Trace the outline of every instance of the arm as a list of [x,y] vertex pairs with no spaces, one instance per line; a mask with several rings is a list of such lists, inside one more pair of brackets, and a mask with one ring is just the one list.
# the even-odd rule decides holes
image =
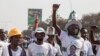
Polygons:
[[35,15],[35,29],[38,28],[39,22],[39,20],[38,15]]
[[59,36],[61,33],[61,31],[59,27],[57,26],[56,21],[56,12],[59,7],[59,5],[57,4],[53,4],[53,9],[52,20],[53,26],[56,30]]

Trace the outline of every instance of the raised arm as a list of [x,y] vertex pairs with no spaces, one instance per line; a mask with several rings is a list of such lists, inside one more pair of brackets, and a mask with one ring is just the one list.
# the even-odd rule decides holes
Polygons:
[[61,33],[61,29],[57,26],[56,17],[56,13],[59,7],[59,4],[53,4],[53,9],[52,20],[53,26],[56,30],[59,36]]
[[38,28],[39,22],[39,20],[38,15],[35,15],[35,29]]

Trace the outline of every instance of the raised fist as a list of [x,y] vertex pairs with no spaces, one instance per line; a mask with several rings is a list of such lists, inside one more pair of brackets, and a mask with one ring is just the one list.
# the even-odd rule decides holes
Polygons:
[[53,4],[53,11],[57,11],[58,7],[59,9],[60,4]]

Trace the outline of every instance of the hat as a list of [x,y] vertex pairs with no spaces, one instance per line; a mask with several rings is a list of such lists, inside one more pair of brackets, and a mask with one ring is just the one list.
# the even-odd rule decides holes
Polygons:
[[39,33],[44,32],[45,34],[45,30],[41,27],[37,27],[39,28],[36,28],[35,33]]
[[73,20],[69,21],[65,26],[65,30],[67,31],[67,29],[70,25],[75,24],[79,25],[79,29],[83,28],[82,27],[82,25],[79,21]]
[[9,32],[8,34],[10,38],[11,37],[17,35],[22,35],[21,31],[17,28],[12,28]]
[[55,28],[51,26],[47,28],[47,35],[55,35]]

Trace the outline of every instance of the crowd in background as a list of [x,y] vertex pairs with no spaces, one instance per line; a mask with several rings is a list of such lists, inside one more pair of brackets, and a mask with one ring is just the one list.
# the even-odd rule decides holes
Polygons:
[[90,26],[90,30],[88,30],[82,26],[81,22],[77,21],[75,15],[75,11],[72,11],[70,16],[70,20],[69,18],[67,25],[66,23],[64,30],[60,29],[58,25],[57,26],[57,22],[56,18],[57,19],[56,15],[58,8],[59,10],[60,5],[58,4],[53,4],[53,8],[52,11],[53,9],[52,18],[52,25],[47,27],[47,28],[45,31],[44,28],[36,26],[39,24],[36,24],[35,30],[31,30],[29,34],[31,36],[27,36],[27,34],[23,34],[20,30],[21,29],[16,28],[12,28],[8,33],[3,30],[5,29],[0,29],[0,56],[100,56],[100,40],[97,40],[96,42],[95,38],[94,33],[97,28],[97,26]]

